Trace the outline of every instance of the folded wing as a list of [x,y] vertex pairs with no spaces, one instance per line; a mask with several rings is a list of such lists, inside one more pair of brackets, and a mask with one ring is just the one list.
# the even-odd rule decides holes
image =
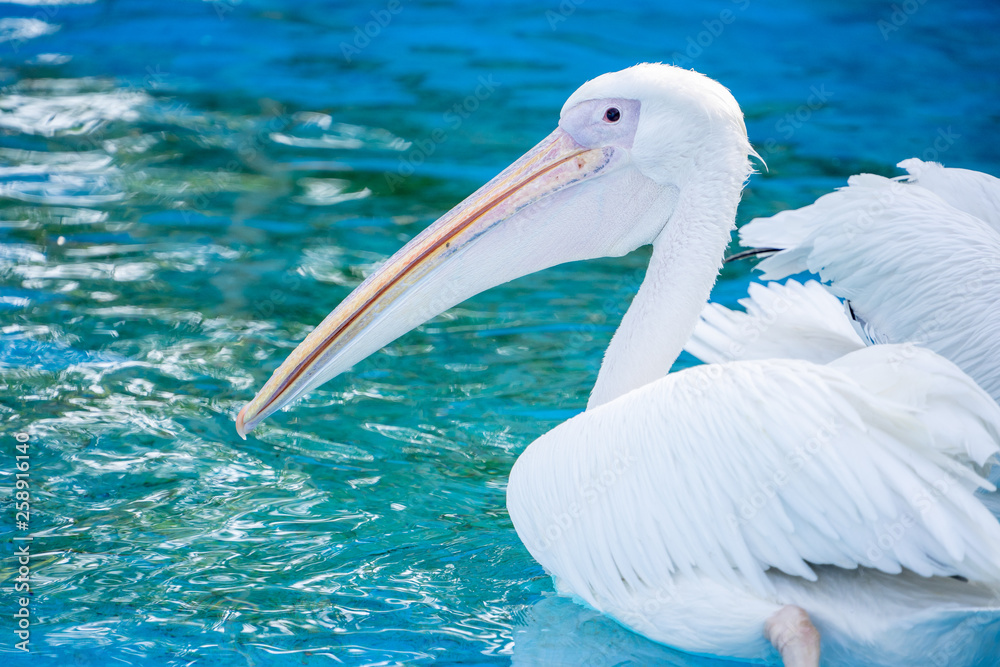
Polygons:
[[859,350],[826,367],[801,360],[751,361],[701,366],[676,373],[572,419],[532,443],[513,468],[508,489],[508,507],[516,529],[534,557],[561,582],[598,609],[620,607],[621,601],[662,595],[678,577],[704,576],[768,596],[773,592],[768,572],[778,570],[810,581],[816,578],[813,564],[872,568],[895,574],[905,568],[924,576],[957,575],[1000,585],[1000,526],[981,501],[976,489],[992,490],[983,467],[998,451],[1000,408],[951,362],[914,346],[885,345]]

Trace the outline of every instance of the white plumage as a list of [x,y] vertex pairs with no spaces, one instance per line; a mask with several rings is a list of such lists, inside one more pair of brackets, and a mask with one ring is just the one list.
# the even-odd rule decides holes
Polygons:
[[[797,603],[826,588],[824,564],[854,570],[859,566],[897,575],[904,568],[926,577],[960,575],[989,585],[975,590],[988,597],[989,586],[1000,585],[1000,525],[975,495],[976,488],[993,489],[980,468],[997,449],[1000,408],[960,370],[930,351],[894,345],[862,349],[826,366],[793,359],[707,365],[676,373],[571,419],[533,443],[513,467],[508,492],[508,508],[518,533],[534,557],[570,592],[652,638],[690,651],[753,659],[769,653],[760,628],[783,604]],[[835,629],[856,606],[856,581],[844,579],[842,603],[819,617],[806,605],[815,622]],[[907,523],[903,535],[887,541],[884,536],[900,521]],[[697,614],[699,607],[727,608],[726,614]],[[904,644],[894,657],[902,665],[911,657]],[[788,589],[797,587],[799,600],[787,596]]]
[[[894,667],[996,667],[996,647],[1000,638],[1000,616],[977,611],[995,602],[990,594],[974,593],[969,586],[955,579],[926,579],[913,574],[887,575],[874,571],[819,567],[822,582],[808,589],[808,600],[803,599],[805,590],[793,577],[774,576],[776,587],[810,607],[818,618],[835,618],[835,626],[816,621],[824,640],[824,665],[863,667],[890,665]],[[690,667],[692,660],[633,634],[593,609],[558,596],[546,596],[515,618],[512,664],[521,667],[628,665],[655,665],[659,667]],[[714,615],[721,626],[732,609],[739,609],[746,599],[739,592],[731,593],[724,587],[718,587],[718,596],[707,595],[705,589],[695,589],[682,613]],[[900,663],[898,650],[904,646],[914,658]],[[850,648],[837,642],[837,637],[854,637],[855,643]],[[768,662],[766,645],[760,662]]]
[[[730,235],[751,152],[739,106],[724,87],[697,73],[648,63],[589,81],[568,99],[555,132],[401,249],[333,311],[287,359],[236,419],[239,433],[436,313],[495,284],[563,261],[622,254],[650,242],[654,248],[646,276],[605,355],[587,410],[533,442],[514,465],[508,487],[508,510],[518,534],[560,589],[649,638],[689,651],[809,667],[825,666],[994,665],[997,650],[984,636],[1000,627],[1000,525],[987,507],[994,485],[986,478],[1000,448],[1000,407],[966,372],[994,393],[1000,390],[996,367],[998,233],[981,216],[989,201],[958,209],[931,189],[993,192],[990,179],[967,178],[911,162],[916,184],[865,176],[805,209],[754,222],[744,230],[744,243],[785,249],[762,264],[772,276],[812,269],[880,335],[895,341],[925,341],[930,349],[907,344],[866,347],[837,300],[816,283],[752,287],[745,315],[712,305],[701,315]],[[693,331],[689,349],[716,363],[666,375]]]
[[[712,364],[773,357],[808,360],[844,371],[867,389],[910,406],[922,424],[937,429],[936,441],[968,444],[978,439],[966,430],[970,423],[957,414],[970,401],[969,377],[959,385],[949,383],[938,364],[943,360],[914,344],[925,345],[956,362],[996,398],[1000,395],[1000,308],[1000,180],[985,174],[909,159],[898,164],[910,174],[893,180],[871,175],[852,176],[847,187],[801,209],[753,221],[741,230],[741,242],[749,247],[783,249],[759,263],[766,279],[777,279],[808,270],[827,282],[751,284],[743,313],[708,303],[685,350]],[[872,649],[846,646],[842,635],[837,641],[847,664],[859,664],[868,653],[868,664],[995,665],[1000,659],[997,643],[997,584],[981,576],[969,579],[986,582],[980,602],[957,614],[949,606],[961,590],[935,596],[934,587],[906,574],[908,592],[894,588],[904,580],[888,578],[882,582],[903,604],[894,610],[898,620],[917,625],[905,610],[907,604],[928,615],[940,610],[941,617],[928,625],[941,634],[916,651],[917,632],[908,632],[895,653],[887,642],[879,646],[880,659],[870,655]],[[840,579],[835,596],[826,599],[834,617],[824,620],[813,598],[804,604],[825,636],[840,633],[826,624],[884,604],[876,595],[864,600],[872,581],[828,570],[826,574]],[[910,546],[911,530],[882,534],[875,553],[884,556],[883,544]],[[973,497],[977,509],[1000,509],[996,493],[984,497],[981,492]],[[933,385],[940,401],[928,401],[920,395]],[[947,637],[974,625],[975,637]],[[928,571],[900,561],[907,570],[926,576]],[[884,356],[886,364],[870,363],[873,352]],[[903,345],[864,345],[889,341],[907,342]],[[857,624],[845,628],[848,636],[861,630]],[[833,294],[850,300],[847,309]],[[995,482],[1000,476],[995,465],[991,477]],[[836,605],[840,599],[851,601],[847,607]],[[909,596],[924,595],[922,604]],[[994,412],[988,404],[982,415]],[[918,357],[926,363],[912,366]]]
[[824,364],[864,347],[865,343],[847,318],[843,304],[814,280],[803,284],[790,280],[785,283],[749,284],[749,297],[739,300],[746,312],[734,311],[715,303],[707,303],[694,334],[684,347],[687,351],[706,363],[717,363],[739,360],[757,360],[773,358],[802,359]]
[[947,168],[938,163],[926,162],[916,158],[901,161],[898,166],[908,171],[908,176],[901,176],[898,180],[908,183],[916,184],[931,191],[957,210],[965,212],[990,224],[995,230],[1000,231],[1000,180],[991,175],[971,170],[956,168]]
[[805,271],[817,273],[833,294],[849,301],[869,340],[923,345],[953,361],[999,401],[1000,397],[1000,265],[1000,180],[986,174],[941,166],[912,159],[899,163],[912,174],[907,181],[866,174],[850,177],[848,187],[824,196],[809,206],[752,221],[740,230],[741,243],[750,247],[783,249],[758,264],[768,281]]

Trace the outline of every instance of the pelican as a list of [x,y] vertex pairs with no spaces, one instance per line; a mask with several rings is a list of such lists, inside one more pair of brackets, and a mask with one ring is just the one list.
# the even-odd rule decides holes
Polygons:
[[667,374],[699,320],[721,264],[753,153],[739,106],[724,86],[695,72],[659,64],[643,64],[588,81],[567,99],[554,132],[408,243],[356,289],[295,349],[235,419],[242,437],[262,420],[426,320],[482,290],[559,263],[627,253],[643,245],[653,245],[646,276],[607,349],[586,410],[530,444],[511,470],[506,501],[515,530],[533,557],[552,575],[557,589],[652,640],[689,652],[796,667],[823,666],[994,665],[1000,617],[1000,524],[983,502],[996,487],[985,477],[1000,448],[1000,406],[964,372],[931,349],[897,344],[859,346],[823,362],[800,358],[734,360]]

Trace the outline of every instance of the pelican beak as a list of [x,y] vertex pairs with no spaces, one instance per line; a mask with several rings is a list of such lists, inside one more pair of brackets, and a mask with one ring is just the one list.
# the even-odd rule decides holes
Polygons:
[[[601,173],[613,159],[616,150],[610,147],[592,148],[581,147],[565,130],[557,129],[539,144],[409,242],[358,287],[290,354],[254,398],[242,408],[236,419],[236,428],[241,437],[258,425],[263,419],[340,373],[418,325],[480,291],[558,262],[534,265],[524,261],[513,269],[498,261],[490,266],[488,239],[498,236],[518,254],[531,255],[530,242],[517,247],[531,232],[528,226],[545,225],[546,217],[533,204],[576,183]],[[518,217],[526,227],[515,231],[501,232],[505,221]],[[505,259],[507,264],[518,264],[518,257]],[[535,215],[519,215],[531,206]],[[541,244],[549,243],[550,237],[542,237]]]

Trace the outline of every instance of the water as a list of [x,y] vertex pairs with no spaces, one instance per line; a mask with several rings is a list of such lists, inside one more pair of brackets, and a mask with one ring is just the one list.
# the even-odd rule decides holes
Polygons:
[[[770,167],[746,192],[739,221],[810,201],[859,170],[893,175],[895,161],[914,155],[1000,174],[998,12],[991,2],[905,3],[829,2],[600,3],[375,2],[368,4],[238,0],[151,2],[0,2],[0,417],[4,424],[0,474],[13,487],[15,432],[30,434],[32,632],[29,658],[15,650],[11,624],[17,546],[12,496],[3,493],[0,662],[41,664],[228,665],[455,663],[722,665],[656,646],[551,593],[552,583],[519,543],[504,508],[505,477],[517,456],[532,439],[583,408],[604,348],[641,275],[647,254],[552,269],[480,295],[413,332],[240,441],[232,418],[298,341],[382,259],[550,131],[565,97],[588,77],[646,60],[680,61],[726,83],[745,107],[751,137]],[[750,266],[726,268],[714,297],[729,305],[746,292]],[[367,43],[354,31],[381,17]]]

